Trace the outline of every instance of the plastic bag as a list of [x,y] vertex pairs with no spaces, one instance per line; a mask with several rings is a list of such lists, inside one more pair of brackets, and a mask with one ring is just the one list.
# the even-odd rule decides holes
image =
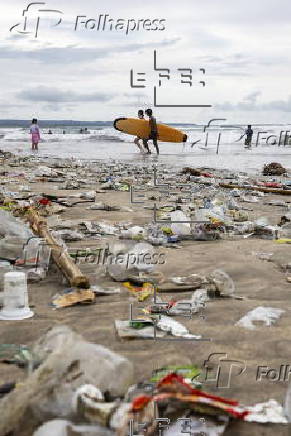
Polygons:
[[9,262],[5,261],[0,261],[0,291],[3,291],[4,289],[4,277],[5,273],[10,272],[14,269],[13,268]]
[[96,192],[92,190],[92,191],[85,192],[81,194],[81,198],[83,198],[89,200],[95,200],[96,194]]
[[[190,235],[191,227],[189,222],[190,218],[185,215],[183,211],[178,210],[170,213],[171,219],[171,221],[179,221],[171,224],[171,228],[174,234],[181,235]],[[178,222],[181,221],[181,223]]]
[[155,263],[153,262],[153,258],[154,250],[152,245],[147,243],[139,243],[135,245],[134,246],[134,247],[128,251],[127,256],[127,264],[129,263],[129,259],[132,258],[131,262],[138,270],[143,271],[148,271],[148,272],[153,270]]
[[83,234],[74,230],[70,230],[65,229],[61,230],[53,231],[52,233],[54,237],[55,235],[65,241],[76,241],[83,240],[84,238]]
[[33,235],[32,231],[27,227],[24,223],[17,219],[8,212],[0,209],[0,234],[3,236],[15,236],[24,239],[28,239],[32,237]]
[[231,296],[234,295],[235,290],[235,286],[234,282],[230,276],[224,271],[220,269],[216,269],[218,270],[214,270],[210,275],[210,278],[214,283],[221,294],[227,295]]
[[284,409],[275,399],[271,399],[266,402],[256,404],[248,408],[249,414],[245,417],[245,421],[252,422],[262,423],[266,423],[287,424],[288,422],[287,418],[284,415]]
[[255,226],[258,227],[265,227],[269,226],[269,222],[268,218],[264,217],[262,217],[258,218],[255,222]]
[[201,335],[194,335],[190,334],[189,330],[182,324],[180,322],[176,321],[169,317],[164,315],[161,315],[159,320],[157,324],[158,329],[169,333],[173,336],[178,337],[183,337],[189,339],[201,339]]
[[45,166],[40,166],[33,171],[33,175],[36,177],[40,177],[44,176],[49,177],[55,176],[58,174],[50,168]]
[[260,306],[249,312],[236,323],[237,326],[241,326],[251,330],[255,329],[254,321],[259,321],[264,322],[266,326],[270,326],[286,311],[281,309],[269,307],[264,307]]

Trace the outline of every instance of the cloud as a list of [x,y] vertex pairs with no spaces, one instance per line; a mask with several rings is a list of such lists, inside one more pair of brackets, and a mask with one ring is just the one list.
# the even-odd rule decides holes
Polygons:
[[250,56],[239,52],[232,52],[234,53],[229,53],[222,56],[216,55],[211,56],[207,55],[201,57],[200,64],[206,66],[207,75],[211,76],[225,76],[229,77],[250,76],[253,68],[256,62],[256,60]]
[[254,104],[252,105],[256,104],[257,100],[257,98],[261,95],[261,91],[255,91],[245,97],[244,101],[247,103]]
[[213,105],[217,109],[227,111],[235,111],[237,110],[242,111],[272,111],[291,112],[291,96],[288,97],[287,100],[275,100],[267,102],[261,102],[263,103],[258,102],[258,98],[262,93],[259,91],[254,91],[254,92],[245,97],[243,100],[238,102],[239,103],[234,104],[226,100],[225,103]]
[[205,28],[200,28],[197,33],[196,31],[194,34],[195,38],[199,43],[200,46],[209,48],[210,49],[214,49],[221,50],[225,48],[230,47],[232,43],[232,41],[229,35],[224,35],[220,34],[220,30],[218,28],[215,32],[208,29],[210,28],[206,26]]
[[135,109],[143,109],[151,106],[151,101],[149,98],[145,101],[135,100],[129,101],[131,102],[126,102],[122,103],[122,107],[129,107]]
[[287,100],[275,100],[271,102],[267,103],[261,105],[262,109],[269,110],[275,110],[283,112],[291,112],[291,96],[289,96]]
[[[225,118],[234,115],[237,119],[250,111],[254,122],[272,115],[272,120],[289,122],[291,107],[288,90],[290,79],[290,61],[287,55],[291,40],[287,27],[290,20],[291,0],[267,0],[263,2],[250,0],[239,0],[235,2],[206,0],[199,2],[184,0],[177,2],[167,2],[167,6],[155,0],[133,2],[126,0],[118,13],[115,0],[106,0],[104,10],[96,9],[96,0],[57,0],[45,0],[46,4],[64,12],[63,22],[53,30],[50,22],[42,22],[38,38],[9,32],[10,27],[22,19],[21,12],[28,4],[18,0],[3,2],[0,31],[1,82],[0,87],[1,98],[15,107],[3,105],[14,117],[25,117],[34,107],[43,115],[56,112],[57,116],[74,116],[91,119],[93,104],[95,118],[110,118],[112,114],[139,108],[140,103],[152,99],[129,88],[129,68],[147,72],[147,79],[151,84],[158,74],[152,72],[152,52],[156,48],[160,65],[171,69],[171,82],[169,86],[173,84],[173,99],[179,101],[181,88],[175,87],[178,76],[176,69],[184,66],[193,68],[193,77],[198,76],[200,67],[206,68],[207,86],[203,92],[214,102],[219,103],[211,109],[201,109],[195,113],[195,121],[206,119],[220,109],[225,112]],[[114,20],[118,17],[133,17],[166,18],[166,28],[164,32],[138,32],[125,35],[120,32],[73,31],[73,25],[77,15],[83,14],[90,18],[97,18],[99,13],[108,13]],[[160,108],[161,117],[170,121],[193,121],[192,109],[177,111],[171,108]]]
[[69,44],[64,47],[39,47],[32,50],[28,48],[22,49],[7,45],[0,47],[0,58],[5,59],[25,58],[31,60],[35,60],[44,63],[70,63],[94,61],[97,59],[108,57],[115,53],[128,53],[140,51],[150,48],[155,48],[153,49],[174,45],[180,38],[173,38],[171,39],[166,39],[159,42],[136,43],[122,44],[117,44],[113,46],[93,47],[82,47],[75,44]]
[[132,92],[130,93],[124,93],[122,94],[123,96],[132,98],[137,97],[146,97],[146,94],[142,92]]
[[106,102],[112,99],[114,96],[98,92],[93,92],[89,94],[83,93],[79,93],[72,91],[66,90],[66,91],[51,87],[42,86],[38,86],[33,88],[22,91],[16,95],[19,99],[37,102],[57,103],[64,102]]
[[215,55],[211,56],[207,55],[200,58],[201,64],[206,65],[208,73],[214,76],[229,76],[237,77],[239,76],[250,77],[258,73],[266,75],[266,72],[270,71],[270,67],[280,66],[282,70],[282,65],[286,66],[286,61],[284,64],[284,57],[277,53],[268,54],[268,58],[266,54],[251,52],[245,54],[241,52],[226,53],[224,56]]
[[57,103],[53,104],[48,104],[43,106],[43,109],[46,110],[53,112],[60,112],[63,108]]

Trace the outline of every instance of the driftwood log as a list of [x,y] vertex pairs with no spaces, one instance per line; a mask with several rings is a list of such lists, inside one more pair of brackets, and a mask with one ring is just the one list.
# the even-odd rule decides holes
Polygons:
[[35,234],[44,239],[48,245],[51,249],[52,258],[71,285],[72,287],[83,288],[89,288],[90,284],[89,279],[83,274],[70,256],[63,249],[58,243],[49,231],[46,220],[42,217],[31,207],[28,212],[28,218],[31,227]]
[[289,189],[272,188],[255,186],[240,186],[232,184],[228,184],[220,183],[219,186],[225,188],[236,189],[245,190],[249,190],[258,191],[266,193],[272,193],[282,195],[291,195],[291,190]]

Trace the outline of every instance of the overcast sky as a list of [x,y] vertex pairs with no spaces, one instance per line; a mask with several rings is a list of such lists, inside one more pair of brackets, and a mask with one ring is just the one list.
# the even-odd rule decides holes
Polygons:
[[[1,61],[0,100],[0,118],[29,119],[33,116],[44,119],[111,120],[120,116],[135,116],[138,108],[152,106],[159,120],[166,122],[203,122],[212,117],[226,118],[228,123],[264,122],[269,123],[291,122],[291,61],[290,57],[291,39],[291,0],[145,0],[104,1],[84,0],[47,0],[44,4],[31,6],[26,14],[27,24],[25,35],[22,12],[30,3],[18,0],[7,1],[1,0],[0,11],[0,57]],[[87,29],[81,21],[92,19],[98,20],[100,14],[108,14],[115,26],[118,19],[130,20],[166,20],[157,25],[165,30],[147,30],[143,28],[126,33],[126,29],[100,31]],[[155,49],[157,53],[157,67],[170,69],[170,79],[162,78],[160,87],[158,73],[154,71],[153,57]],[[153,107],[154,86],[157,90],[157,103],[161,105],[213,105],[209,108]],[[192,86],[181,83],[181,73],[178,68],[193,68]],[[138,77],[146,79],[145,88],[131,88],[130,83],[130,73],[132,69],[135,85]],[[74,27],[78,15],[86,16],[81,19],[75,32]],[[39,17],[38,37],[35,36],[37,17]],[[54,9],[60,12],[48,12],[44,9]],[[61,17],[62,22],[54,26]],[[154,26],[148,22],[146,27]],[[200,68],[205,69],[205,76]]]

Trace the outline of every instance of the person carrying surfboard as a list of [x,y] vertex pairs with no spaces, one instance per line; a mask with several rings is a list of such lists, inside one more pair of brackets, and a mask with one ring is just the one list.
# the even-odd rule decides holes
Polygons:
[[[148,148],[147,141],[145,140],[143,140],[143,144],[145,148],[145,149],[143,148],[139,142],[141,139],[141,138],[137,136],[134,140],[134,142],[137,146],[142,154],[144,152],[147,150],[148,152]],[[138,112],[138,118],[140,119],[144,119],[144,111],[140,109]]]
[[157,127],[156,118],[154,117],[151,109],[147,109],[145,112],[148,117],[149,117],[150,133],[150,134],[148,139],[152,140],[154,145],[156,149],[157,154],[159,154],[159,149],[157,140],[158,138],[158,129]]

